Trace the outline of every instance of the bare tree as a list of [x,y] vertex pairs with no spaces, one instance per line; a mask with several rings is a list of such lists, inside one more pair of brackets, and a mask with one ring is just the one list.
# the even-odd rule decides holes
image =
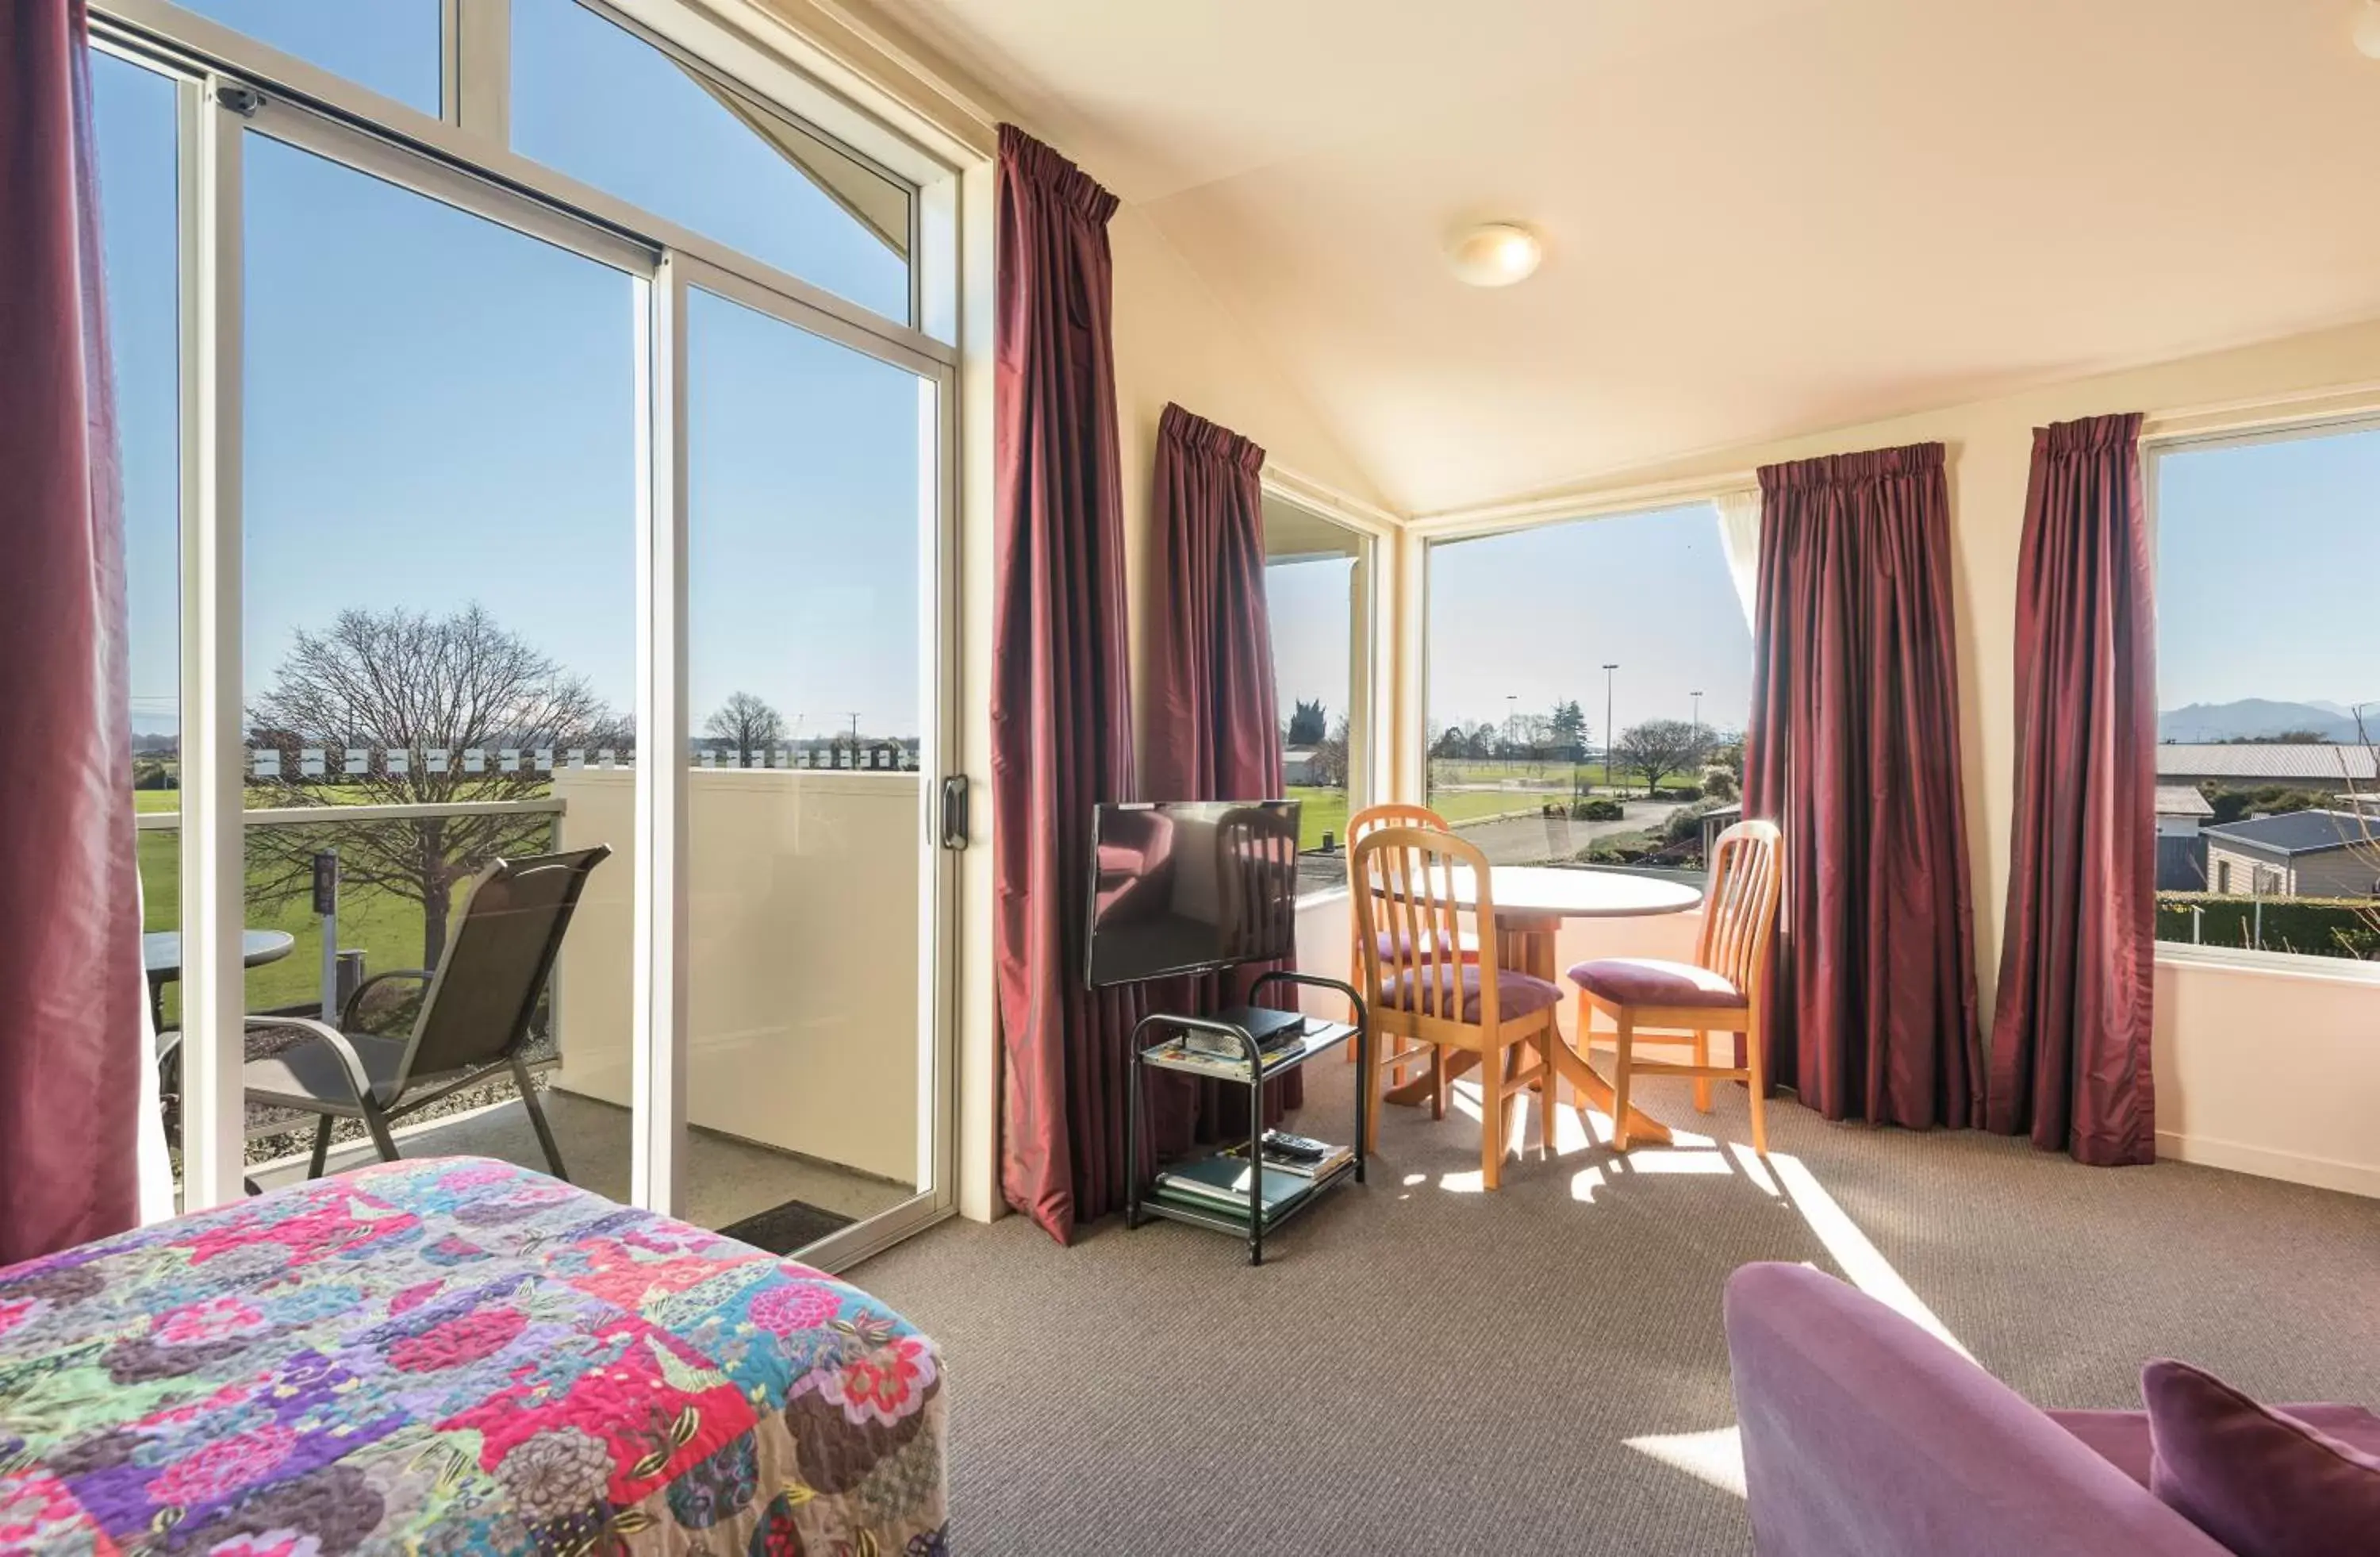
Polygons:
[[737,767],[756,766],[752,759],[782,744],[785,735],[785,721],[774,708],[756,695],[740,690],[734,693],[706,720],[705,733],[735,753]]
[[[422,805],[542,798],[552,788],[535,753],[630,747],[633,727],[587,686],[473,604],[443,618],[406,610],[342,612],[324,633],[300,630],[270,687],[252,702],[248,715],[259,745],[280,751],[282,778],[271,804],[305,806],[352,803]],[[544,849],[552,835],[550,815],[498,812],[349,824],[254,827],[247,834],[252,888],[268,901],[285,902],[307,890],[316,852],[336,847],[344,879],[415,902],[423,909],[423,967],[434,968],[444,947],[455,886],[499,856]],[[300,755],[306,748],[325,748],[330,759],[317,777],[304,774]],[[341,758],[351,746],[369,752],[362,773],[346,774]],[[510,772],[500,754],[509,748],[521,753]]]
[[1643,775],[1649,794],[1657,790],[1662,777],[1698,767],[1707,745],[1706,730],[1686,721],[1669,719],[1651,721],[1629,728],[1620,736],[1615,755],[1620,764]]
[[1313,784],[1323,788],[1345,789],[1349,781],[1350,751],[1350,722],[1342,716],[1329,736],[1314,744],[1307,765]]

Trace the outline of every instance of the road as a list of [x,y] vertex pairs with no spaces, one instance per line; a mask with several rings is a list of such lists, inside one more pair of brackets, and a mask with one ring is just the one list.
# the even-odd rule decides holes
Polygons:
[[1536,816],[1517,817],[1461,826],[1461,836],[1481,848],[1492,864],[1532,864],[1571,860],[1593,841],[1609,835],[1657,828],[1683,805],[1676,802],[1627,801],[1624,821],[1597,822]]
[[[1456,831],[1484,852],[1491,864],[1516,865],[1570,861],[1594,840],[1613,834],[1657,828],[1682,806],[1681,802],[1627,801],[1625,820],[1618,821],[1593,822],[1531,815],[1460,824]],[[1344,851],[1327,857],[1310,854],[1299,857],[1300,894],[1328,890],[1346,882]]]

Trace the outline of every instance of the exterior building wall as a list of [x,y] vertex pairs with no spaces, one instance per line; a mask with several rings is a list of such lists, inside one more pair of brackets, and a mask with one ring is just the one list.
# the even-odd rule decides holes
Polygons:
[[2300,857],[2293,861],[2292,894],[2299,896],[2360,897],[2373,896],[2376,881],[2380,881],[2380,848],[2349,847],[2316,855]]

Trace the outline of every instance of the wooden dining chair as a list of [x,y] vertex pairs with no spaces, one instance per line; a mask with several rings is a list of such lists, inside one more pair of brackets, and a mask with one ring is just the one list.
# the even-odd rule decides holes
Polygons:
[[[1774,822],[1747,820],[1720,833],[1714,848],[1705,917],[1693,963],[1631,957],[1589,960],[1570,967],[1568,977],[1580,987],[1576,1048],[1586,1058],[1594,1013],[1604,1013],[1614,1024],[1613,1145],[1620,1152],[1629,1150],[1628,1112],[1632,1079],[1636,1074],[1693,1077],[1696,1109],[1710,1112],[1712,1079],[1742,1080],[1749,1089],[1751,1131],[1755,1150],[1765,1156],[1766,1045],[1763,1007],[1782,882],[1780,833]],[[1632,1051],[1639,1035],[1663,1044],[1692,1041],[1695,1063],[1638,1061]],[[1743,1048],[1743,1064],[1712,1065],[1709,1039],[1718,1032]]]
[[[1443,817],[1426,807],[1403,803],[1382,803],[1354,812],[1346,822],[1345,842],[1350,851],[1365,837],[1387,826],[1411,826],[1449,833],[1453,830]],[[1401,1042],[1393,1051],[1382,1053],[1391,1086],[1402,1086],[1408,1078],[1408,1067],[1427,1061],[1427,1045]],[[1350,979],[1359,976],[1363,967],[1361,942],[1354,915],[1350,916]],[[1392,931],[1382,932],[1382,955],[1397,961],[1405,960],[1405,954]],[[1480,954],[1479,941],[1473,935],[1458,945],[1458,955],[1465,962],[1476,962]],[[1355,1048],[1348,1045],[1347,1064],[1356,1062]],[[1374,1033],[1374,1049],[1382,1052],[1381,1035]]]
[[[1450,1077],[1445,1055],[1453,1048],[1478,1052],[1483,1123],[1483,1187],[1499,1187],[1506,1137],[1506,1101],[1518,1090],[1548,1086],[1561,991],[1548,980],[1461,955],[1465,919],[1483,943],[1494,925],[1489,863],[1479,848],[1451,832],[1409,825],[1372,829],[1355,847],[1349,865],[1362,962],[1362,988],[1377,1034],[1428,1045],[1433,1119],[1443,1120]],[[1377,1045],[1369,1046],[1360,1089],[1367,1124],[1376,1134],[1381,1079]],[[1525,1072],[1507,1063],[1517,1045],[1534,1044],[1538,1064]],[[1463,871],[1475,883],[1475,901],[1468,907],[1457,901],[1457,883]],[[1412,951],[1405,958],[1388,955],[1400,945]]]

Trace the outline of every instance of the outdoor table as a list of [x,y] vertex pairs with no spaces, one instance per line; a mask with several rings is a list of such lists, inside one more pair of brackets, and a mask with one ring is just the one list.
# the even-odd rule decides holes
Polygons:
[[[1491,867],[1498,966],[1558,983],[1555,938],[1564,919],[1645,917],[1687,912],[1700,906],[1705,895],[1699,888],[1662,878],[1595,869],[1507,865]],[[1551,1046],[1554,1070],[1584,1097],[1609,1114],[1614,1100],[1612,1089],[1569,1043],[1558,1041]],[[1631,1105],[1629,1129],[1631,1139],[1670,1143],[1670,1130]],[[1427,1099],[1432,1082],[1427,1075],[1384,1094],[1388,1101],[1410,1105]],[[1470,870],[1453,871],[1453,898],[1465,908],[1475,906],[1476,882]],[[1478,1054],[1456,1049],[1445,1055],[1450,1079],[1478,1064]],[[1536,1063],[1533,1055],[1522,1057],[1523,1073]]]
[[[182,959],[181,938],[177,931],[143,933],[144,965],[151,991],[152,1021],[158,1031],[164,1031],[163,995],[164,985],[180,979]],[[251,968],[282,959],[294,950],[294,936],[285,931],[249,929],[243,931],[242,951],[243,966]]]

